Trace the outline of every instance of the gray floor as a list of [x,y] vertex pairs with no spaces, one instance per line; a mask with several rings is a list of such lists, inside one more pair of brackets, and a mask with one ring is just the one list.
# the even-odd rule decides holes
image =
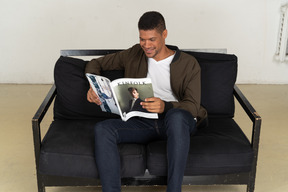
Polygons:
[[[36,110],[39,106],[51,85],[0,85],[0,126],[1,130],[0,139],[0,192],[37,192],[35,171],[35,167],[32,135],[31,120]],[[240,88],[263,119],[261,133],[259,157],[256,180],[256,187],[255,192],[284,192],[288,190],[288,181],[287,177],[288,169],[288,144],[287,140],[288,130],[287,121],[288,103],[288,85],[239,85]],[[193,191],[198,192],[243,192],[247,190],[244,186],[183,186],[183,192]],[[47,192],[100,192],[101,188],[85,187],[78,188],[62,187],[60,188],[48,188]],[[251,136],[250,129],[252,125],[250,121],[245,115],[243,111],[236,104],[236,120],[241,126],[246,127],[244,131]],[[154,186],[156,187],[123,187],[123,192],[149,192],[153,191],[158,192],[165,192],[165,187]],[[52,114],[50,110],[47,117],[44,121],[42,128],[47,127],[52,119]]]

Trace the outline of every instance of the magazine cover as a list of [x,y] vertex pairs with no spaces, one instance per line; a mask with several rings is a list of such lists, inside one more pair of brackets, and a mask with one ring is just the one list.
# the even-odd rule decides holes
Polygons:
[[108,78],[101,76],[96,75],[87,73],[86,75],[93,89],[100,99],[102,103],[100,106],[103,112],[109,112],[117,114],[121,116],[122,120],[126,121],[130,118],[134,116],[141,116],[141,117],[157,119],[159,114],[149,112],[145,109],[139,104],[147,98],[154,96],[151,79],[147,78],[125,78],[117,79],[111,82]]

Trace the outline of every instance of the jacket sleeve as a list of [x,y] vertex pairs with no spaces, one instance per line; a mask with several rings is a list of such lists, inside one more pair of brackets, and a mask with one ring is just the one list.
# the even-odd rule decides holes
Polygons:
[[182,58],[182,59],[178,62],[182,64],[174,65],[174,67],[170,69],[175,71],[172,73],[174,73],[172,81],[174,89],[173,91],[176,96],[177,96],[178,100],[178,102],[171,102],[173,106],[173,108],[180,108],[189,111],[193,116],[197,118],[199,115],[200,110],[201,94],[201,70],[199,65],[197,61],[194,57],[185,57],[185,59]]

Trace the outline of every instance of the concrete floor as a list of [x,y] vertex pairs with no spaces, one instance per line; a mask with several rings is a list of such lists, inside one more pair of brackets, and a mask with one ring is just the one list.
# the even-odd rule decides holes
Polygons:
[[[37,192],[34,155],[31,120],[51,85],[0,85],[0,128],[1,132],[0,137],[0,192]],[[239,87],[263,119],[262,124],[258,165],[257,171],[255,192],[283,192],[288,191],[288,144],[287,140],[288,130],[288,115],[288,85],[239,85]],[[183,186],[183,192],[193,191],[198,192],[246,192],[245,186],[231,186]],[[75,188],[67,187],[51,187],[45,191],[50,192],[100,192],[102,188],[86,187],[79,187]],[[236,121],[245,128],[244,132],[251,136],[250,131],[252,124],[237,104],[236,106]],[[122,192],[148,192],[152,191],[159,192],[165,192],[165,187],[124,187]],[[52,113],[50,109],[43,123],[42,128],[48,127],[52,119]]]

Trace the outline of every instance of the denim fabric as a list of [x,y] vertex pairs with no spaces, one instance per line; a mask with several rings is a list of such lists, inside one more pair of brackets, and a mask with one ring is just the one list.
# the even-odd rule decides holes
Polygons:
[[103,192],[121,192],[121,186],[120,159],[117,144],[122,143],[142,143],[144,144],[154,140],[167,139],[168,178],[167,183],[167,192],[180,192],[190,144],[190,134],[195,133],[196,131],[196,122],[191,114],[185,110],[177,109],[171,109],[166,113],[165,117],[156,120],[137,117],[138,118],[132,118],[125,122],[118,119],[111,119],[97,123],[94,130],[95,132],[95,154],[96,164],[101,180]]

